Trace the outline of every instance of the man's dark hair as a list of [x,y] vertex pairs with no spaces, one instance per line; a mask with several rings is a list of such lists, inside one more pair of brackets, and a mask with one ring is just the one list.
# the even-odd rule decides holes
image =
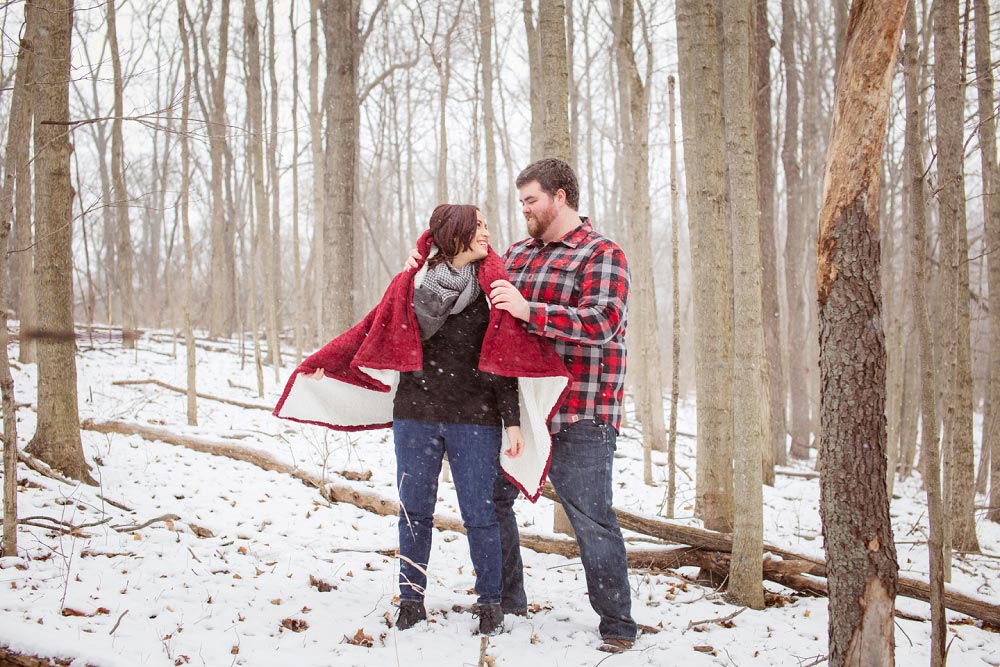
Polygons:
[[567,204],[574,210],[578,210],[579,204],[579,188],[577,176],[568,163],[555,158],[546,158],[533,163],[520,172],[516,180],[516,187],[521,187],[533,181],[537,181],[543,191],[554,197],[560,188],[565,192]]

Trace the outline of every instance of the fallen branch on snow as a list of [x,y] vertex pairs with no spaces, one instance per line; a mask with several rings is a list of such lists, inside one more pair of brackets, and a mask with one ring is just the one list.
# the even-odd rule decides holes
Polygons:
[[[213,395],[195,392],[197,397],[222,403],[250,409],[258,409],[265,410],[269,412],[273,411],[273,406],[267,405],[243,402]],[[154,379],[147,379],[145,380],[127,380],[115,381],[112,385],[123,386],[150,384],[181,394],[186,394],[188,390]]]

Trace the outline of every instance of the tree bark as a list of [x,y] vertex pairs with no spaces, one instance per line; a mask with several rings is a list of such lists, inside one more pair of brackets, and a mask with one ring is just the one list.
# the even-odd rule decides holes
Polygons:
[[540,69],[539,73],[542,92],[542,145],[543,157],[561,159],[568,162],[571,158],[570,151],[568,104],[568,79],[565,7],[565,0],[540,0],[538,12],[538,33],[540,53],[539,60]]
[[36,333],[38,360],[38,418],[36,431],[26,451],[68,476],[89,484],[95,484],[83,455],[77,404],[77,380],[73,331],[72,244],[72,190],[70,178],[70,140],[66,122],[69,118],[70,49],[73,8],[72,0],[54,0],[45,10],[37,13],[37,45],[34,72],[39,94],[34,99],[35,206],[36,218],[35,275],[37,300],[46,307],[40,308]]
[[770,451],[771,441],[768,431],[770,417],[768,381],[763,322],[761,240],[755,118],[757,89],[756,82],[755,26],[756,0],[722,0],[722,12],[723,110],[729,197],[727,211],[733,250],[733,440],[740,445],[734,448],[734,495],[741,500],[735,508],[732,563],[728,587],[729,596],[735,603],[757,609],[764,608],[762,581],[763,531],[762,464],[764,453]]
[[183,312],[186,353],[187,387],[186,404],[187,420],[189,425],[197,425],[197,396],[196,351],[193,331],[192,314],[193,286],[193,256],[189,215],[190,159],[190,138],[188,134],[190,107],[191,82],[193,78],[188,31],[188,18],[185,0],[178,0],[178,22],[184,72],[180,133],[181,151],[181,174],[180,203],[181,221],[184,249],[184,259]]
[[[33,65],[35,44],[35,9],[31,1],[25,3],[24,33],[19,44],[2,166],[3,179],[0,183],[0,248],[8,248],[12,205],[16,180],[22,187],[28,180],[19,180],[19,174],[28,164],[31,117],[29,83]],[[0,311],[0,392],[2,396],[3,428],[3,535],[2,552],[5,557],[17,556],[17,462],[18,458],[17,425],[13,379],[8,354],[7,312],[5,308]],[[8,281],[7,265],[0,268],[0,304],[7,303]],[[22,252],[21,262],[31,267],[31,251]],[[29,338],[22,335],[19,348],[29,345]],[[22,289],[28,287],[32,281],[22,282]],[[26,324],[21,320],[21,332],[26,331]],[[27,224],[27,220],[18,220],[19,225]]]
[[910,230],[909,236],[909,251],[912,257],[913,277],[911,292],[919,340],[920,390],[924,411],[921,421],[922,458],[924,466],[922,473],[928,504],[929,530],[928,542],[929,556],[929,593],[931,608],[931,667],[942,667],[945,662],[947,624],[944,611],[943,518],[941,486],[939,422],[937,413],[934,351],[926,292],[926,207],[922,142],[923,108],[918,97],[918,38],[915,0],[909,0],[904,53],[904,78],[906,105],[905,147],[906,155],[906,178],[908,182]]
[[939,204],[941,235],[942,302],[948,309],[948,322],[954,333],[948,336],[944,352],[948,373],[946,393],[944,499],[948,524],[945,535],[946,550],[951,547],[964,551],[979,551],[974,520],[974,467],[972,433],[972,389],[969,324],[969,290],[964,175],[963,135],[964,113],[964,86],[961,79],[961,57],[959,39],[959,0],[938,0],[933,4],[934,42],[934,74]]
[[232,249],[227,247],[225,230],[227,223],[225,215],[226,205],[224,198],[224,159],[227,143],[225,86],[228,68],[230,0],[221,0],[218,53],[218,59],[213,76],[210,66],[207,47],[205,57],[206,72],[209,77],[211,97],[211,122],[208,128],[210,159],[211,219],[211,257],[209,287],[209,333],[212,338],[232,333],[234,326],[234,303],[227,277],[227,264],[232,261]]
[[730,532],[733,524],[732,361],[732,304],[727,255],[728,237],[725,212],[723,175],[724,155],[720,108],[720,81],[715,0],[677,0],[677,21],[681,106],[689,219],[691,234],[696,332],[696,372],[698,389],[697,434],[696,513],[710,529]]
[[492,36],[494,28],[492,0],[479,0],[480,24],[480,38],[481,76],[483,96],[483,134],[485,157],[485,215],[487,222],[498,235],[496,243],[498,248],[507,245],[500,218],[495,137],[495,126],[496,122],[493,107],[493,55]]
[[322,291],[324,296],[323,324],[334,332],[344,332],[353,324],[356,293],[360,286],[360,245],[355,233],[355,207],[357,149],[359,138],[357,83],[360,51],[358,32],[359,6],[351,0],[327,0],[322,10],[326,43],[327,86],[331,93],[327,98],[327,143],[325,157],[325,173],[326,181],[323,224],[324,280]]
[[531,115],[531,135],[530,160],[533,162],[544,157],[543,116],[543,97],[541,53],[541,48],[539,42],[539,31],[535,26],[533,13],[532,0],[522,0],[522,13],[526,36],[529,70],[529,96]]
[[122,341],[125,348],[131,349],[135,347],[136,334],[136,319],[132,277],[133,255],[129,201],[125,178],[125,166],[123,132],[123,81],[117,35],[115,2],[108,2],[107,7],[107,31],[112,63],[114,96],[112,130],[112,193],[117,235],[117,254],[118,260],[116,274],[119,289],[122,318]]
[[791,403],[790,419],[791,443],[790,453],[793,458],[808,459],[811,432],[809,409],[807,349],[807,331],[804,277],[805,263],[806,222],[802,213],[804,204],[798,136],[800,126],[798,68],[795,48],[796,16],[793,0],[782,0],[782,31],[780,45],[785,74],[786,95],[785,118],[785,131],[781,155],[785,179],[787,233],[785,248],[785,277],[788,307],[787,318],[787,337],[789,388]]
[[675,77],[671,75],[668,79],[668,136],[670,163],[671,249],[672,321],[671,401],[669,426],[668,457],[668,485],[665,498],[664,516],[673,517],[676,504],[676,470],[677,411],[679,404],[680,334],[679,242],[679,231],[680,221],[677,179],[676,123],[675,102]]
[[767,0],[756,0],[756,76],[757,80],[755,101],[756,117],[756,142],[759,184],[760,236],[762,274],[762,291],[768,387],[769,391],[769,425],[771,456],[763,458],[764,484],[774,485],[774,465],[787,465],[787,437],[786,414],[787,396],[781,340],[781,316],[778,295],[774,194],[775,188],[775,171],[772,141],[770,51],[773,45],[768,29]]
[[894,665],[893,614],[898,572],[886,491],[885,351],[882,329],[879,272],[878,199],[881,149],[887,120],[890,86],[905,16],[906,0],[856,0],[851,7],[843,63],[837,80],[831,141],[827,157],[817,250],[817,268],[820,326],[821,416],[820,442],[821,506],[830,595],[830,666]]
[[[32,189],[30,151],[31,145],[34,86],[33,77],[33,38],[29,39],[27,31],[36,27],[26,18],[33,4],[25,2],[25,31],[15,70],[15,88],[19,78],[23,80],[23,90],[20,117],[15,116],[13,94],[8,119],[8,137],[12,128],[17,128],[18,141],[8,140],[8,151],[12,147],[19,149],[4,159],[4,170],[7,179],[13,177],[14,197],[14,233],[15,245],[18,251],[12,259],[17,268],[18,292],[17,311],[21,332],[34,330],[37,326],[37,303],[35,292],[32,240]],[[36,345],[32,338],[21,336],[18,347],[18,360],[24,364],[37,362]],[[2,216],[9,214],[9,207],[5,200]],[[28,46],[23,45],[28,39]]]
[[1000,167],[997,156],[994,86],[990,48],[989,0],[974,0],[975,14],[975,53],[979,108],[979,137],[986,195],[984,199],[986,250],[988,265],[990,363],[989,382],[987,389],[989,410],[984,414],[982,453],[990,452],[991,487],[986,519],[1000,523],[1000,449],[997,445],[1000,440],[1000,361]]

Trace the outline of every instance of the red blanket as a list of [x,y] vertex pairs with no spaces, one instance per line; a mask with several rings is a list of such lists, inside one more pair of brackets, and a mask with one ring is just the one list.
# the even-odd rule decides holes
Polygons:
[[[412,304],[414,287],[422,278],[426,267],[422,266],[395,275],[378,305],[356,325],[304,360],[291,375],[273,413],[278,417],[345,431],[367,430],[392,426],[392,401],[400,372],[418,371],[423,367],[420,334]],[[531,501],[537,500],[546,477],[551,455],[551,443],[547,423],[560,404],[572,377],[547,339],[525,332],[522,324],[506,312],[493,307],[482,346],[479,370],[518,379],[522,430],[525,440],[525,452],[515,459],[501,453],[501,469]],[[492,249],[479,265],[478,280],[487,295],[492,281],[508,278],[501,259]],[[418,249],[425,258],[431,254],[432,244],[429,230],[418,240]],[[323,380],[299,377],[323,369]]]

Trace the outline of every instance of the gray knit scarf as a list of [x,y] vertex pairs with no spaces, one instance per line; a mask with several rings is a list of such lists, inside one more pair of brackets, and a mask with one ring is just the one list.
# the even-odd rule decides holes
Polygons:
[[421,334],[421,340],[427,340],[439,330],[449,315],[461,312],[480,295],[481,291],[477,276],[478,263],[471,262],[457,270],[450,262],[444,261],[428,269],[420,286],[414,290],[414,308]]

